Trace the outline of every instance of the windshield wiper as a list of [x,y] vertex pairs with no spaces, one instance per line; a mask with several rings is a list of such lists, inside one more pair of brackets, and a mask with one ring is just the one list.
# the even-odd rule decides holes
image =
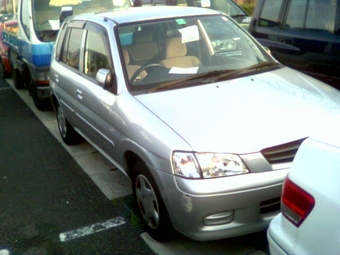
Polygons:
[[244,14],[238,14],[234,15],[229,15],[234,18],[243,17],[248,17],[248,15]]
[[224,72],[218,75],[213,77],[210,79],[205,81],[205,83],[212,83],[218,81],[234,78],[237,76],[241,75],[250,71],[258,70],[263,68],[267,68],[276,66],[279,64],[276,62],[263,62],[244,68],[235,70],[227,71]]
[[278,63],[276,62],[261,62],[263,63],[256,64],[245,68],[234,70],[216,70],[205,73],[192,76],[186,78],[168,82],[162,84],[153,89],[150,90],[150,92],[154,92],[168,89],[172,88],[176,88],[185,87],[189,86],[188,81],[192,81],[200,79],[202,79],[203,84],[211,83],[222,80],[229,79],[244,73],[254,70],[262,69],[263,68],[272,67],[278,65]]

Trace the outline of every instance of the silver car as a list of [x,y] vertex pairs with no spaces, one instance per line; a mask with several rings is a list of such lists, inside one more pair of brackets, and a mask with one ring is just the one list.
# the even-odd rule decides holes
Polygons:
[[149,234],[157,240],[165,240],[178,232],[196,240],[213,240],[242,235],[263,230],[267,227],[272,218],[279,213],[282,183],[289,170],[293,159],[301,143],[308,137],[316,132],[322,132],[330,119],[340,121],[340,96],[338,91],[310,77],[281,65],[243,29],[225,14],[204,8],[157,6],[118,11],[76,16],[67,19],[60,30],[53,52],[50,75],[51,96],[55,109],[60,133],[65,143],[74,145],[82,136],[96,148],[132,180],[135,199]]

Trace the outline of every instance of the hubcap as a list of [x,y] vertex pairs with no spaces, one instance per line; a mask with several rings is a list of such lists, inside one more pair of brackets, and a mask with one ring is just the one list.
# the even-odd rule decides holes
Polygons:
[[61,108],[60,105],[57,110],[57,119],[59,130],[63,138],[65,138],[67,133],[66,121]]
[[150,228],[155,229],[159,226],[159,220],[160,222],[159,213],[159,207],[156,195],[150,183],[147,178],[143,175],[139,175],[136,180],[136,196],[139,207],[140,210],[144,219]]

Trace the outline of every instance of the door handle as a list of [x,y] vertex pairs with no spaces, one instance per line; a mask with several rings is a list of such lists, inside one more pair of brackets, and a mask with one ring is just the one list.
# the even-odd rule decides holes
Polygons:
[[58,84],[59,81],[59,77],[58,74],[55,74],[55,80]]
[[284,38],[280,40],[282,41],[281,42],[289,45],[293,45],[294,41],[293,38]]
[[76,90],[76,95],[78,99],[82,100],[83,99],[83,95],[81,90],[77,89]]

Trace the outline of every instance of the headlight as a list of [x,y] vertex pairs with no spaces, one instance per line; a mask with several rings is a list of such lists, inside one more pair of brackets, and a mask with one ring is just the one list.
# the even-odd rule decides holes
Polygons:
[[223,177],[241,174],[249,173],[249,171],[243,162],[240,157],[234,154],[224,153],[198,153],[178,152],[174,152],[173,157],[173,170],[175,175],[177,175],[188,178],[206,178]]
[[192,153],[179,152],[175,152],[172,159],[173,167],[174,174],[177,175],[188,178],[200,178],[202,177],[201,172],[194,154]]

